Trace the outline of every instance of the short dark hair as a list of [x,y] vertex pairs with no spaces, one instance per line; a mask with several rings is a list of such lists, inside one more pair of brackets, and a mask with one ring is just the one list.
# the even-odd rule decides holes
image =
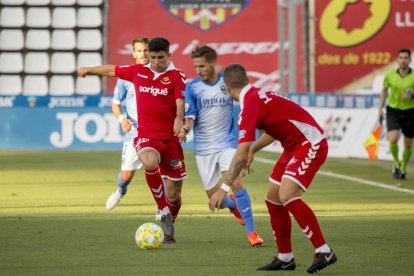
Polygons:
[[231,88],[242,88],[248,84],[249,82],[245,68],[241,65],[239,64],[230,64],[224,69],[223,78],[224,78],[224,82]]
[[192,59],[197,58],[204,57],[206,61],[210,63],[211,62],[217,61],[217,53],[215,49],[210,46],[206,45],[202,45],[204,46],[197,46],[197,48],[196,49],[192,51],[192,56],[191,54]]
[[157,37],[150,40],[149,43],[148,47],[150,52],[155,52],[164,51],[167,53],[169,53],[169,46],[170,44],[168,40],[164,38],[160,37]]
[[398,51],[398,55],[401,53],[407,53],[411,58],[411,51],[407,48],[402,48]]
[[149,39],[147,37],[141,36],[143,37],[139,37],[134,39],[133,38],[132,45],[133,50],[135,45],[137,43],[142,43],[147,44],[149,43]]

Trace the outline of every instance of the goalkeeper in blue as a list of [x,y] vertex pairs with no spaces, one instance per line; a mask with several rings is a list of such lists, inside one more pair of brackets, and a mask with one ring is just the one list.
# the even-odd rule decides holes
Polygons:
[[[193,64],[198,75],[199,76],[186,85],[185,106],[185,123],[181,129],[180,136],[185,137],[193,128],[194,136],[194,151],[200,177],[209,198],[222,186],[221,174],[227,171],[237,147],[238,137],[237,123],[233,118],[233,101],[230,95],[226,92],[222,74],[216,70],[217,53],[211,46],[199,46],[192,53]],[[263,242],[255,229],[250,198],[242,183],[240,175],[233,186],[233,194],[225,197],[220,209],[228,208],[235,216],[241,225],[245,225],[247,238],[252,247],[260,246]]]

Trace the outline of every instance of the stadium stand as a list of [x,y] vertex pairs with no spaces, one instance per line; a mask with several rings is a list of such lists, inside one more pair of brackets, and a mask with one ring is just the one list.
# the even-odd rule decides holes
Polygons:
[[22,87],[22,81],[20,75],[1,75],[0,78],[0,95],[17,95],[21,93]]
[[77,80],[76,68],[82,66],[102,65],[103,61],[103,26],[105,10],[105,2],[100,0],[0,0],[0,95],[28,95],[32,96],[51,95],[96,95],[102,92],[103,85],[100,76],[89,80]]
[[42,75],[28,75],[24,77],[23,86],[23,95],[26,96],[43,96],[48,95],[49,90],[48,89],[48,80],[46,76]]
[[0,32],[0,50],[11,51],[18,51],[24,48],[24,36],[22,30],[6,29]]

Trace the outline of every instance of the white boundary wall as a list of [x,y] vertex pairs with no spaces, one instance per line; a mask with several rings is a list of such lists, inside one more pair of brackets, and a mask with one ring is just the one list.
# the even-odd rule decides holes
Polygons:
[[[364,147],[364,143],[372,131],[376,128],[378,120],[378,108],[359,109],[355,108],[350,109],[340,108],[321,108],[309,107],[306,108],[321,126],[323,128],[328,139],[329,147],[329,151],[328,156],[332,157],[353,158],[357,158],[368,159],[368,155]],[[388,148],[387,134],[384,120],[384,126],[382,129],[378,155],[380,160],[393,160]],[[267,151],[276,152],[283,152],[279,142],[276,141],[264,149]],[[403,146],[401,138],[399,144],[401,154]]]

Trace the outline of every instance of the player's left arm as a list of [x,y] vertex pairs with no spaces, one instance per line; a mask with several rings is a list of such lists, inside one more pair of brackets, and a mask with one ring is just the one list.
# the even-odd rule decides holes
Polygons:
[[174,123],[174,133],[177,137],[178,136],[180,135],[180,131],[183,125],[184,115],[184,99],[178,98],[176,100],[177,111],[176,109],[176,117]]

